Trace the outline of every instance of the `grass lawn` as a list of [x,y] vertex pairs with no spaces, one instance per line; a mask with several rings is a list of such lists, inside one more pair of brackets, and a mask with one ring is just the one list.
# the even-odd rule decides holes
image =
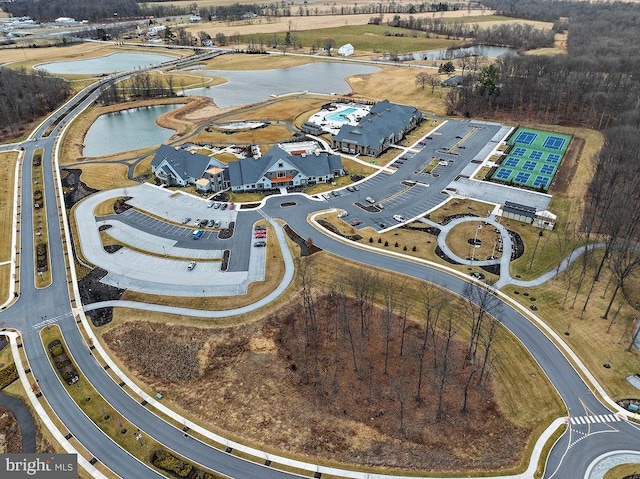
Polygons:
[[605,473],[604,479],[619,479],[634,475],[635,473],[636,475],[640,474],[640,464],[624,464],[618,465],[614,467]]
[[[552,386],[533,360],[517,339],[503,328],[496,338],[496,360],[494,364],[494,371],[497,377],[494,393],[501,409],[514,422],[530,429],[533,433],[525,448],[529,451],[538,434],[556,417],[565,414],[563,407]],[[114,321],[105,328],[99,330],[100,335],[126,321],[150,320],[176,324],[215,327],[225,327],[247,321],[260,321],[262,317],[287,302],[291,295],[285,294],[263,310],[244,317],[211,320],[164,315],[154,315],[150,317],[147,313],[117,308],[114,312]],[[364,267],[326,253],[318,253],[312,257],[314,272],[314,285],[321,289],[330,289],[341,275],[351,276],[360,274]],[[420,298],[424,291],[423,282],[383,271],[376,271],[382,280],[398,285],[399,296],[411,298],[411,317],[420,322],[423,313]],[[154,391],[150,385],[140,385],[148,392]],[[462,329],[459,334],[463,341],[468,333]],[[199,422],[203,419],[187,414],[192,419]],[[289,292],[297,291],[297,281]],[[451,296],[451,301],[459,301],[455,296]],[[118,363],[127,372],[126,365]],[[129,371],[131,377],[135,377],[135,373]],[[303,258],[302,263],[311,260]]]
[[18,156],[18,152],[4,152],[0,154],[0,190],[2,193],[0,196],[0,262],[8,261],[11,257],[11,239],[13,231],[13,217],[15,182],[15,169]]
[[[457,256],[464,258],[472,257],[478,260],[485,260],[492,256],[499,258],[503,255],[498,250],[499,246],[498,239],[502,236],[495,232],[493,226],[486,226],[480,221],[470,221],[458,225],[453,228],[447,238],[447,244]],[[481,242],[480,246],[475,248],[468,241],[474,239]]]
[[82,170],[80,180],[90,187],[99,190],[109,190],[107,189],[139,185],[137,182],[127,179],[127,173],[128,169],[126,165],[119,163],[105,162],[103,163],[94,163],[77,165],[78,168]]
[[[356,47],[358,52],[385,53],[393,52],[401,54],[411,52],[427,50],[444,49],[462,44],[463,40],[451,40],[435,37],[427,38],[425,33],[384,25],[351,25],[329,28],[294,32],[300,47],[309,48],[318,43],[321,49],[326,39],[333,39],[335,48],[347,43],[351,43]],[[250,35],[246,35],[242,37],[243,44],[252,41],[256,44],[264,43],[266,49],[270,49],[273,45],[274,34],[257,33]],[[277,34],[280,44],[284,43],[285,30]]]
[[[577,286],[581,265],[579,260],[565,273],[541,286],[535,288],[505,287],[503,291],[527,307],[534,303],[533,298],[538,309],[536,314],[548,324],[567,342],[614,400],[638,396],[638,391],[625,380],[627,376],[638,373],[640,368],[640,353],[635,349],[630,352],[625,351],[631,340],[632,321],[639,313],[625,301],[616,318],[615,313],[622,295],[617,299],[607,321],[601,318],[611,298],[613,286],[609,284],[609,274],[606,267],[600,280],[596,285],[584,317],[580,318],[582,309],[595,269],[590,263],[585,279]],[[636,291],[640,283],[638,278],[634,277],[630,289]],[[595,254],[595,262],[599,260],[601,255]],[[611,364],[610,368],[602,367],[606,363]],[[573,308],[574,296],[576,300]],[[613,319],[614,323],[609,327]]]
[[[108,436],[117,444],[145,464],[155,470],[161,471],[150,463],[149,458],[155,450],[164,449],[162,445],[143,433],[140,439],[136,439],[137,428],[114,409],[93,387],[82,375],[79,370],[80,380],[75,385],[68,385],[60,378],[67,392],[76,403],[91,420]],[[67,354],[71,356],[58,326],[50,326],[41,330],[41,338],[48,355],[48,344],[55,339],[61,340]],[[53,363],[52,368],[57,371]]]

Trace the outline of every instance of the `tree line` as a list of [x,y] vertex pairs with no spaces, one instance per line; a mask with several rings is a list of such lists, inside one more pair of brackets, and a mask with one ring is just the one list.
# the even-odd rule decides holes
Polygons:
[[[395,15],[387,24],[390,26],[425,32],[429,35],[439,35],[454,39],[473,39],[475,43],[479,43],[495,45],[506,45],[521,49],[539,48],[552,46],[554,42],[555,30],[536,28],[529,24],[500,24],[487,28],[483,28],[477,23],[472,25],[461,20],[450,22],[437,18],[417,18],[412,16],[406,17]],[[370,23],[376,23],[373,19]]]
[[103,0],[99,2],[87,2],[83,0],[23,0],[4,3],[3,9],[14,16],[28,16],[40,22],[51,21],[59,17],[70,17],[80,20],[98,21],[114,18],[114,12],[120,18],[137,18],[153,16],[157,17],[175,15],[185,15],[195,13],[206,19],[239,20],[246,14],[251,13],[267,17],[330,15],[383,14],[399,13],[410,14],[425,12],[438,12],[459,9],[457,5],[451,5],[445,2],[440,2],[409,4],[398,3],[394,1],[360,5],[356,2],[352,5],[338,5],[313,6],[305,4],[296,7],[284,1],[265,4],[244,4],[199,6],[195,3],[184,2],[184,6],[177,6],[174,2],[167,6],[158,1],[150,5],[136,0]]
[[[153,75],[147,72],[143,72],[132,77],[117,83],[111,83],[98,97],[97,102],[105,105],[117,103],[134,99],[142,99],[166,97],[172,97],[176,95],[176,86],[172,75],[167,75],[163,76]],[[183,86],[181,82],[180,89]]]
[[[460,88],[452,88],[447,95],[448,112],[467,116],[508,117],[522,121],[584,126],[601,130],[604,136],[604,146],[593,159],[593,169],[579,224],[566,225],[557,234],[557,247],[564,256],[570,254],[569,245],[577,239],[588,248],[576,265],[565,272],[565,289],[561,307],[579,308],[583,317],[589,309],[597,289],[607,303],[599,313],[608,321],[607,333],[616,321],[621,321],[620,312],[625,304],[640,309],[640,300],[633,290],[633,279],[640,270],[640,213],[636,205],[640,203],[640,75],[640,54],[636,47],[640,32],[640,6],[626,3],[581,3],[559,1],[513,2],[490,0],[484,4],[503,13],[536,20],[556,21],[568,27],[567,54],[546,56],[503,56],[494,63],[471,71],[467,82]],[[633,345],[632,319],[627,316],[623,336],[627,336],[629,351]],[[550,17],[550,12],[567,18]]]
[[56,109],[69,95],[71,90],[69,84],[66,80],[47,76],[46,72],[39,71],[29,72],[24,68],[16,70],[1,68],[0,73],[0,130],[12,136],[17,136],[27,124]]

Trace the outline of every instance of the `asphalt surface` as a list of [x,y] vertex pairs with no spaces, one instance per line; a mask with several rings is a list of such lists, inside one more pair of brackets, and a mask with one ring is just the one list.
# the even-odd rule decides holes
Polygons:
[[[234,478],[275,478],[296,476],[246,461],[203,444],[163,421],[125,393],[108,375],[89,353],[72,316],[64,259],[66,252],[61,239],[52,165],[54,141],[62,128],[60,123],[48,138],[41,138],[42,132],[65,111],[72,109],[75,114],[93,99],[79,96],[62,108],[41,126],[35,134],[37,141],[24,142],[27,166],[36,146],[46,149],[43,159],[51,263],[53,284],[40,290],[34,287],[33,227],[30,203],[32,196],[30,168],[22,168],[21,194],[25,207],[20,210],[20,296],[11,307],[0,313],[0,321],[23,332],[24,349],[31,369],[48,401],[70,432],[99,460],[121,477],[132,478],[160,477],[156,473],[124,451],[103,434],[79,409],[69,396],[52,369],[38,335],[38,324],[46,319],[57,321],[64,333],[68,348],[81,372],[108,401],[148,437],[152,437],[193,461]],[[381,173],[361,183],[359,191],[354,194],[341,193],[321,203],[298,196],[295,207],[282,209],[282,198],[269,198],[263,212],[275,218],[283,218],[303,237],[311,237],[316,245],[338,256],[430,281],[460,294],[466,283],[462,279],[434,269],[395,258],[357,249],[321,234],[306,222],[306,216],[320,207],[338,207],[348,210],[351,218],[359,217],[364,224],[382,229],[391,225],[395,213],[411,218],[430,209],[445,198],[439,190],[474,159],[472,151],[493,138],[499,129],[498,125],[469,122],[448,122],[418,151],[404,162],[390,180],[386,173]],[[605,415],[611,412],[600,404],[565,357],[537,327],[507,303],[494,313],[526,346],[557,388],[571,415],[576,417]],[[591,461],[604,452],[619,449],[637,448],[639,433],[637,426],[620,421],[613,423],[571,423],[569,430],[552,449],[545,477],[574,479],[581,476]],[[449,163],[436,171],[439,175],[426,177],[422,170],[432,157],[446,158]],[[372,212],[357,206],[368,195],[384,205],[384,210]],[[423,183],[418,191],[417,185],[404,190],[402,180]],[[255,212],[246,212],[248,223],[255,221]],[[238,215],[238,223],[244,223],[243,212]]]
[[24,453],[36,453],[36,435],[34,419],[28,407],[18,398],[0,392],[0,405],[10,410],[18,423],[21,435],[22,445],[21,451]]

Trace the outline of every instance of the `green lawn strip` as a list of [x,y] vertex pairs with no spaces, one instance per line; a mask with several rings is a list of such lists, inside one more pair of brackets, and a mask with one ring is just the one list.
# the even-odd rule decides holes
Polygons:
[[12,253],[12,244],[11,240],[14,229],[13,224],[14,200],[16,163],[19,156],[17,152],[5,152],[0,154],[0,190],[3,194],[0,197],[0,261],[7,261],[11,259]]
[[[321,49],[326,39],[333,39],[335,48],[347,43],[355,45],[358,50],[385,53],[405,53],[430,50],[444,49],[461,45],[463,40],[448,40],[444,38],[426,38],[426,33],[395,27],[391,27],[384,25],[354,25],[305,31],[291,32],[296,38],[298,44],[304,47],[311,47],[317,43]],[[262,33],[243,35],[242,39],[245,44],[251,41],[258,45],[262,43],[270,47],[274,42],[274,34],[278,39],[280,45],[284,44],[286,31],[281,33]]]
[[[53,368],[57,372],[62,383],[71,397],[87,416],[108,436],[121,447],[127,451],[140,461],[161,473],[164,472],[159,468],[155,468],[150,464],[150,459],[155,451],[167,449],[162,445],[142,432],[140,439],[136,439],[138,429],[131,423],[117,412],[93,387],[76,368],[79,374],[79,380],[74,384],[68,385],[66,381],[60,374],[49,353],[49,344],[53,341],[59,340],[62,346],[73,363],[73,359],[67,348],[60,330],[57,325],[45,327],[41,332],[41,339]],[[211,479],[225,477],[220,475],[212,474]]]

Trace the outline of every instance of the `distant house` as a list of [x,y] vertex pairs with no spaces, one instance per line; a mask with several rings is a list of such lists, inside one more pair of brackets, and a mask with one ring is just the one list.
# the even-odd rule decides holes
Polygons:
[[226,179],[226,172],[227,166],[215,158],[167,145],[161,145],[157,151],[151,163],[151,169],[160,183],[169,186],[182,186],[195,185],[197,190],[204,193],[217,192],[228,188],[228,183]]
[[74,23],[77,21],[73,18],[69,17],[59,17],[54,20],[55,23]]
[[464,82],[465,78],[463,75],[455,75],[451,77],[440,82],[441,86],[450,87],[455,87],[459,86]]
[[235,162],[230,163],[228,170],[231,189],[235,192],[268,190],[281,187],[298,186],[305,186],[320,183],[332,182],[334,178],[345,174],[340,156],[317,150],[309,154],[304,150],[288,152],[280,145],[276,145],[259,158],[248,158]]
[[189,17],[190,22],[199,22],[201,21],[201,17],[199,15],[193,14]]
[[347,153],[376,157],[383,153],[391,144],[398,142],[410,131],[416,127],[422,119],[422,114],[414,107],[395,104],[385,100],[375,104],[367,115],[355,126],[346,124],[341,127],[339,131],[332,139],[332,145],[334,149]]
[[354,48],[352,44],[348,43],[349,44],[342,45],[338,50],[338,54],[344,56],[349,56],[353,55],[354,51]]

